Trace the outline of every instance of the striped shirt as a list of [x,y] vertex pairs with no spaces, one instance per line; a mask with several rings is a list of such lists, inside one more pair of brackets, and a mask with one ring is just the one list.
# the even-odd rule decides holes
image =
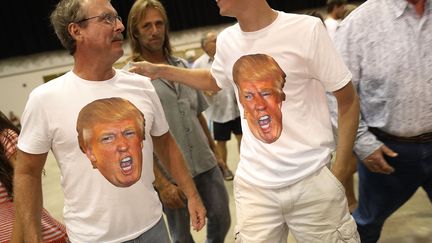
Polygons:
[[[68,238],[66,232],[65,226],[52,217],[45,209],[42,209],[41,220],[43,241],[49,243],[66,243]],[[13,226],[14,218],[14,208],[13,203],[10,197],[7,201],[0,201],[0,243],[9,242],[11,238]],[[0,195],[6,194],[6,190],[4,186],[0,182]]]
[[[14,209],[12,197],[9,196],[6,189],[4,185],[0,181],[0,243],[10,242],[12,231],[14,219]],[[52,217],[45,209],[42,209],[41,220],[43,241],[51,243],[66,243],[68,238],[66,232],[65,226]],[[12,130],[6,129],[1,133],[0,140],[1,145],[5,148],[6,153],[6,157],[9,159],[12,155],[16,153],[16,148],[18,135]]]

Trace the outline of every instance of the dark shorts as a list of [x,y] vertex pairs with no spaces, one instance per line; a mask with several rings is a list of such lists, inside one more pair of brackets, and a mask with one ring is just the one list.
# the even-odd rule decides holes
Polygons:
[[227,141],[231,139],[231,132],[235,134],[236,135],[240,135],[242,134],[241,121],[239,116],[235,119],[224,123],[213,122],[213,132],[214,140],[219,141]]

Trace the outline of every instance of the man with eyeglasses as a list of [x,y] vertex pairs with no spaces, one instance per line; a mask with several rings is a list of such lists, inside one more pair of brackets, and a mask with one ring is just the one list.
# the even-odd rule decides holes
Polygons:
[[[24,242],[42,242],[40,219],[42,200],[41,175],[49,150],[53,151],[61,172],[61,182],[64,195],[64,220],[71,242],[143,242],[166,243],[171,242],[162,215],[162,206],[152,184],[154,179],[152,161],[154,151],[169,170],[188,199],[188,207],[193,228],[199,230],[204,226],[206,212],[177,144],[171,135],[158,97],[148,78],[113,68],[114,62],[123,55],[122,43],[124,27],[115,10],[108,0],[61,0],[51,16],[51,22],[60,40],[73,57],[75,62],[72,70],[64,75],[37,88],[31,93],[22,117],[22,132],[19,139],[17,161],[14,178],[16,211],[17,216],[15,232],[23,232]],[[142,112],[146,120],[143,147],[142,177],[131,186],[117,187],[113,185],[100,173],[93,169],[86,156],[80,150],[77,138],[76,124],[79,112],[86,105],[96,100],[117,97],[128,100]]]

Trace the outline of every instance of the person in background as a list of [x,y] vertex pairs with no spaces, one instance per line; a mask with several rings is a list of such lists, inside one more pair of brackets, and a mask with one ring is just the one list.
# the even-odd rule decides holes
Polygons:
[[[162,107],[153,86],[148,78],[113,68],[113,64],[123,55],[123,37],[124,25],[109,0],[61,0],[51,15],[51,22],[59,39],[74,58],[74,64],[71,71],[34,89],[31,93],[22,116],[22,129],[18,142],[17,162],[14,177],[16,211],[18,224],[13,228],[22,232],[25,242],[42,242],[40,218],[43,198],[42,194],[41,173],[49,151],[53,152],[61,173],[61,183],[64,196],[64,220],[70,242],[127,242],[166,243],[170,242],[162,211],[162,205],[152,184],[154,180],[153,169],[153,151],[157,154],[188,199],[188,207],[193,229],[200,230],[205,224],[205,209],[179,149],[169,130]],[[118,97],[128,100],[141,111],[146,119],[143,150],[142,173],[141,179],[130,187],[115,187],[102,174],[95,170],[84,153],[80,149],[77,137],[76,124],[79,113],[83,107],[95,100]]]
[[[215,156],[215,144],[208,129],[206,120],[202,113],[208,106],[205,98],[202,92],[184,85],[172,82],[168,79],[160,79],[151,81],[162,104],[171,132],[180,147],[207,211],[207,242],[216,243],[223,243],[230,226],[229,199],[222,174],[217,164],[217,160]],[[128,37],[131,42],[132,56],[133,61],[145,60],[154,63],[158,63],[187,68],[186,61],[172,55],[168,31],[168,19],[163,5],[158,0],[137,0],[131,8],[128,19]],[[184,205],[183,192],[177,185],[177,181],[172,179],[163,170],[159,172],[164,167],[154,166],[156,178],[155,186],[159,192],[160,197],[163,204],[173,242],[185,243],[194,242],[190,230],[189,215]]]
[[[231,138],[231,133],[233,133],[236,139],[238,148],[240,150],[241,137],[242,137],[240,114],[237,105],[235,93],[233,88],[231,88],[218,91],[219,92],[203,92],[207,95],[207,99],[211,105],[204,112],[212,124],[214,141],[216,139],[216,148],[222,157],[219,166],[222,171],[225,180],[229,181],[233,179],[233,174],[227,164],[227,157],[228,153],[227,148],[227,143]],[[216,42],[217,36],[215,32],[210,31],[201,38],[201,46],[204,52],[193,64],[192,68],[205,68],[210,69],[213,61],[216,49]]]
[[323,15],[319,12],[314,10],[315,11],[306,12],[305,14],[315,17],[319,18],[323,23],[324,25],[324,19]]
[[[1,220],[0,227],[0,242],[22,242],[23,240],[17,231],[13,236],[12,231],[14,223],[15,211],[13,197],[14,192],[13,179],[13,171],[17,162],[16,159],[17,145],[19,130],[1,111],[0,114],[0,216]],[[67,243],[68,239],[65,226],[53,218],[43,207],[41,214],[41,219],[43,242],[52,243]]]
[[[270,56],[275,60],[286,75],[283,90],[286,99],[281,103],[282,129],[279,138],[270,143],[265,143],[256,137],[246,119],[242,119],[243,134],[240,153],[240,159],[234,180],[234,193],[236,205],[236,228],[235,233],[237,241],[258,243],[269,242],[286,242],[290,231],[299,243],[346,242],[359,242],[355,221],[349,213],[347,202],[342,184],[351,173],[346,163],[353,158],[353,147],[359,119],[359,104],[356,92],[351,82],[351,74],[335,49],[322,22],[317,18],[306,15],[289,14],[271,9],[266,0],[238,0],[234,1],[218,0],[217,4],[221,15],[235,17],[238,22],[222,31],[218,36],[215,57],[211,69],[186,69],[158,63],[142,62],[132,63],[131,71],[146,75],[153,79],[162,78],[186,84],[199,89],[216,91],[236,85],[233,80],[233,65],[243,56],[258,54]],[[336,150],[337,156],[331,173],[327,166],[335,145],[325,91],[334,93],[337,99],[339,115],[339,134]],[[251,92],[244,94],[244,99],[273,98],[268,90],[258,94]],[[245,118],[246,108],[238,102],[241,117]],[[269,123],[268,117],[263,115],[261,127],[265,128]],[[266,108],[261,101],[261,109]],[[238,97],[240,92],[235,88]],[[256,70],[248,70],[252,73]]]
[[347,1],[345,0],[328,0],[327,3],[327,16],[325,20],[324,19],[324,23],[330,36],[333,41],[335,33],[335,32],[340,22],[345,15]]
[[9,119],[12,123],[15,126],[19,129],[21,129],[21,126],[19,117],[16,115],[15,114],[13,111],[10,111],[9,114]]
[[357,5],[351,4],[347,4],[345,8],[345,12],[343,17],[341,18],[344,19],[353,11],[357,8]]
[[353,83],[359,92],[361,113],[361,119],[354,150],[359,159],[358,163],[359,189],[358,207],[353,214],[363,243],[374,243],[378,241],[386,219],[407,202],[419,187],[423,188],[432,202],[432,68],[432,2],[428,0],[369,0],[358,7],[340,24],[335,36],[335,46],[353,74]]

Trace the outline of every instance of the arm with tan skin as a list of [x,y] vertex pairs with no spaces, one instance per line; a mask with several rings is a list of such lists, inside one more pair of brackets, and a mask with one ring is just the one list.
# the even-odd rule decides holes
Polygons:
[[353,153],[353,148],[359,121],[359,102],[357,94],[351,82],[350,82],[342,88],[334,92],[333,93],[337,100],[338,108],[338,138],[336,152],[336,159],[332,169],[333,174],[344,184],[348,178],[352,175],[355,170],[355,157]]
[[185,196],[178,186],[170,182],[162,172],[161,169],[161,165],[154,159],[153,165],[153,169],[155,177],[155,182],[153,183],[156,189],[158,190],[160,198],[162,202],[167,208],[176,209],[185,207]]
[[38,242],[42,242],[41,225],[42,197],[42,188],[41,181],[42,171],[47,157],[47,153],[41,154],[29,154],[18,150],[17,155],[17,159],[14,170],[14,190],[15,220],[13,232],[14,237],[20,237],[24,238],[24,241],[29,243]]
[[201,230],[205,224],[206,210],[188,170],[182,154],[170,132],[168,132],[160,136],[153,136],[154,150],[158,157],[177,183],[180,188],[184,193],[188,201],[188,208],[191,219],[193,229],[197,231]]
[[210,91],[219,91],[220,89],[217,85],[215,80],[208,69],[191,69],[181,68],[169,65],[163,64],[155,64],[145,61],[140,62],[135,62],[131,63],[132,67],[128,70],[131,72],[137,73],[148,77],[152,79],[162,78],[184,84],[199,90]]
[[[11,243],[17,243],[24,242],[23,235],[23,230],[20,226],[19,228],[18,220],[14,220],[13,225],[13,230],[11,238]],[[12,165],[14,169],[15,167],[17,158],[16,154],[18,153],[14,153],[9,159],[9,160]]]

